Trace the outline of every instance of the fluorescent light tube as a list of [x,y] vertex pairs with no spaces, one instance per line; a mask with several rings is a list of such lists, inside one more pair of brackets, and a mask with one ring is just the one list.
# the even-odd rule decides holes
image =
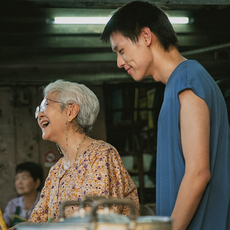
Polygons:
[[110,17],[55,17],[53,23],[56,24],[105,24],[109,21]]
[[173,24],[188,24],[189,22],[189,18],[187,17],[169,17],[170,22]]
[[[47,22],[50,22],[54,24],[105,24],[109,21],[110,17],[55,17],[54,20],[47,20]],[[173,24],[186,24],[189,22],[189,18],[187,17],[169,17],[170,22]]]

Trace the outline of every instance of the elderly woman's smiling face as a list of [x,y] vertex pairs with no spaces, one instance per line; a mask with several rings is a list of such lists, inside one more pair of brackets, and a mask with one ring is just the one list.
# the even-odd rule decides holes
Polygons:
[[39,108],[36,109],[37,113],[38,123],[40,127],[42,130],[42,136],[44,140],[48,140],[57,143],[61,137],[60,135],[64,133],[65,133],[66,126],[65,128],[66,120],[66,110],[62,111],[61,106],[62,102],[58,102],[55,97],[56,93],[57,92],[53,92],[46,95]]

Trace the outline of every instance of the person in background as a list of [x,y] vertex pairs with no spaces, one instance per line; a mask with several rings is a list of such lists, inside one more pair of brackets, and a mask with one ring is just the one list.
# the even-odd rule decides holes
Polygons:
[[174,30],[166,14],[156,5],[141,1],[134,1],[123,6],[114,13],[106,25],[101,36],[103,42],[110,42],[112,49],[117,55],[117,64],[119,68],[124,68],[127,72],[136,81],[144,80],[147,76],[152,76],[154,80],[161,82],[166,85],[164,93],[164,98],[158,120],[156,190],[156,214],[162,216],[171,216],[174,220],[172,229],[205,230],[215,229],[222,230],[230,229],[230,150],[230,141],[227,108],[222,94],[216,83],[206,70],[196,60],[188,60],[180,54],[177,48],[178,40]]
[[[35,116],[42,131],[42,138],[56,143],[60,153],[64,155],[50,170],[41,193],[41,198],[31,214],[29,221],[35,223],[57,221],[59,217],[59,207],[62,202],[70,200],[81,200],[86,196],[92,197],[95,196],[103,196],[109,198],[126,198],[134,201],[137,215],[139,211],[139,203],[137,189],[135,185],[127,171],[124,167],[118,152],[114,147],[102,140],[95,140],[88,135],[96,120],[99,110],[99,102],[95,94],[89,88],[82,84],[62,80],[58,80],[51,83],[44,88],[44,99],[37,108]],[[119,206],[113,205],[113,211],[120,214],[129,215],[129,206]],[[77,210],[77,206],[68,206],[65,211],[67,215],[73,211]]]
[[33,209],[37,203],[40,197],[40,192],[42,187],[43,177],[43,170],[41,165],[33,162],[24,162],[16,166],[15,186],[17,193],[20,196],[11,200],[8,203],[3,214],[3,216],[7,226],[9,227],[13,226],[17,224],[28,220]]

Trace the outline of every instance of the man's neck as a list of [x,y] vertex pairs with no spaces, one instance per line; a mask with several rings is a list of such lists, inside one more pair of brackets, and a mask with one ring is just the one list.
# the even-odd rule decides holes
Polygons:
[[37,198],[38,191],[36,189],[34,192],[24,195],[23,198],[24,204],[27,212],[29,211],[34,204]]

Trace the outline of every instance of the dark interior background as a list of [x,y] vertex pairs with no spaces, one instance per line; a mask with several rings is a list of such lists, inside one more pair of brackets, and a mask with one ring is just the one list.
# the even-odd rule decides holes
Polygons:
[[[105,25],[54,25],[46,23],[46,19],[51,19],[55,16],[109,16],[111,12],[129,1],[125,0],[112,1],[108,0],[99,1],[95,0],[67,0],[63,1],[59,0],[34,0],[20,1],[5,0],[1,1],[0,14],[1,29],[0,38],[0,84],[38,84],[59,78],[84,82],[92,84],[100,84],[105,81],[115,80],[119,82],[125,80],[130,80],[130,77],[123,70],[119,70],[116,66],[116,55],[112,53],[109,45],[102,44],[99,38],[104,26]],[[221,81],[229,79],[229,55],[230,39],[229,24],[230,2],[226,0],[152,0],[151,2],[161,6],[169,16],[189,16],[191,22],[186,25],[173,25],[178,36],[180,44],[179,49],[185,57],[198,60],[208,70],[215,80]]]

